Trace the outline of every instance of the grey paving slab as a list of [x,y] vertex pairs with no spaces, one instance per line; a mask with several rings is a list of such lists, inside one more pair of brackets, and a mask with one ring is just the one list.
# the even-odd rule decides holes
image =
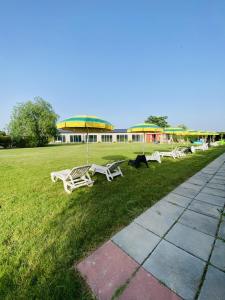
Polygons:
[[209,216],[214,217],[219,219],[221,215],[221,207],[219,206],[214,205],[207,203],[203,201],[195,200],[194,199],[188,208],[189,210],[193,210],[193,211],[201,213]]
[[216,175],[218,176],[225,177],[225,172],[219,171],[218,171]]
[[215,266],[224,271],[225,271],[225,241],[224,241],[217,239],[214,247],[210,261],[211,264]]
[[205,174],[212,175],[214,175],[216,173],[217,169],[218,168],[212,169],[208,169],[204,168],[201,172]]
[[211,174],[209,174],[205,172],[201,171],[197,173],[197,175],[208,180],[212,178],[214,176]]
[[225,240],[225,221],[224,221],[222,222],[221,223],[219,229],[218,236],[223,239]]
[[182,187],[195,190],[197,192],[198,192],[203,188],[201,186],[193,184],[188,182],[185,182],[178,187]]
[[202,190],[202,192],[207,194],[223,197],[225,197],[225,191],[220,190],[212,188],[204,187]]
[[213,188],[225,191],[225,184],[220,184],[212,183],[208,183],[206,186],[206,187]]
[[166,240],[172,243],[193,255],[206,261],[208,260],[214,241],[214,237],[208,235],[199,231],[193,229],[182,224],[178,223],[176,223],[168,233],[165,237]]
[[130,256],[136,261],[140,264],[143,262],[152,251],[157,244],[159,243],[160,239],[159,237],[133,222],[128,226],[115,235],[112,239],[114,243],[115,243]]
[[174,203],[170,203],[166,201],[160,201],[155,204],[155,205],[150,208],[151,211],[155,211],[158,215],[170,216],[169,217],[175,220],[177,220],[180,215],[181,215],[184,210],[184,208]]
[[136,223],[151,231],[157,235],[158,235],[161,237],[163,236],[176,221],[176,220],[169,217],[169,215],[160,215],[154,211],[150,210],[148,210],[133,221]]
[[225,180],[224,176],[217,173],[213,178],[216,179],[220,180],[225,181]]
[[209,181],[205,181],[200,178],[190,178],[187,182],[197,185],[202,186],[203,186]]
[[207,193],[200,192],[195,198],[195,199],[203,201],[208,203],[211,204],[223,207],[225,202],[225,198],[213,195],[205,194]]
[[189,188],[179,187],[175,189],[174,188],[173,192],[180,195],[191,198],[194,198],[198,193],[197,191]]
[[188,198],[184,196],[179,195],[172,192],[162,199],[162,201],[168,201],[168,202],[176,204],[185,208],[189,205],[192,200],[193,199]]
[[210,217],[190,210],[186,210],[179,220],[179,224],[180,223],[202,232],[210,235],[215,236],[219,220],[215,218]]
[[224,180],[214,179],[212,179],[208,182],[213,183],[220,184],[224,185],[225,184]]
[[210,180],[213,176],[211,175],[204,174],[200,172],[198,173],[197,173],[191,178],[195,178],[200,179],[206,182]]
[[198,289],[205,266],[205,262],[164,240],[159,243],[159,244],[150,256],[145,262],[143,266],[147,272],[149,272],[172,290],[185,299],[194,299],[196,293]]
[[200,294],[198,300],[224,300],[225,298],[225,273],[219,270],[212,266],[209,266],[206,275]]

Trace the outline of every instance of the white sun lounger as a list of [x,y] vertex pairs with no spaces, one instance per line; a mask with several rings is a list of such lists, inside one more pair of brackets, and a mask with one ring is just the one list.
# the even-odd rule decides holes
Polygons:
[[172,150],[174,151],[163,152],[159,152],[161,157],[172,157],[174,159],[180,156],[178,155],[177,150]]
[[76,167],[72,169],[68,169],[56,172],[52,172],[51,175],[51,179],[54,183],[58,180],[62,180],[63,182],[64,188],[67,193],[71,193],[73,190],[82,186],[92,186],[94,182],[90,177],[89,173],[88,172],[90,168],[90,165],[86,165],[84,166]]
[[215,147],[219,145],[218,141],[214,141],[216,142],[211,142],[210,145],[211,146]]
[[146,156],[146,160],[149,161],[156,161],[160,163],[161,163],[161,157],[159,152],[157,151],[148,156]]
[[123,176],[122,172],[119,165],[125,161],[123,160],[119,161],[118,161],[105,165],[105,166],[93,164],[92,165],[90,169],[93,173],[100,173],[106,175],[106,177],[108,181],[112,181],[116,176]]
[[208,145],[209,144],[205,143],[199,146],[191,146],[191,150],[193,154],[196,150],[200,150],[204,151],[208,150]]

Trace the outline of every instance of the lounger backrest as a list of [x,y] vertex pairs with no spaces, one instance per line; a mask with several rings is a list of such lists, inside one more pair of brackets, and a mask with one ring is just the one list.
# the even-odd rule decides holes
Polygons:
[[113,163],[109,166],[109,169],[111,172],[115,170],[119,165],[125,161],[126,160],[119,160],[121,161],[117,161]]
[[159,151],[156,151],[152,153],[150,157],[153,159],[157,159],[160,158],[160,154]]
[[87,173],[91,166],[89,165],[84,165],[86,166],[81,166],[73,168],[68,176],[68,179],[72,179],[73,180],[79,178],[83,176]]

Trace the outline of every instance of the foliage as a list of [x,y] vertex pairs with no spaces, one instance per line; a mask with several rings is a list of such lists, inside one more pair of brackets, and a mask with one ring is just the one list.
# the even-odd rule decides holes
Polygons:
[[11,137],[6,135],[5,131],[0,131],[0,146],[4,148],[7,148],[11,146],[12,142],[12,141]]
[[13,145],[19,147],[30,147],[43,146],[48,143],[49,138],[56,136],[57,132],[56,126],[56,122],[58,117],[54,111],[51,105],[46,101],[39,97],[35,97],[33,102],[29,101],[24,103],[21,103],[14,107],[11,117],[11,120],[9,126],[9,132],[13,139]]
[[159,127],[164,128],[169,127],[169,125],[167,121],[168,117],[166,116],[149,116],[145,122],[146,123],[152,123],[159,126]]
[[179,124],[181,125],[177,125],[177,127],[182,128],[184,131],[188,129],[188,127],[184,124]]
[[12,142],[12,140],[10,136],[3,135],[2,136],[0,132],[0,146],[5,147],[3,148],[7,148],[11,146]]
[[[78,145],[63,145],[40,148],[0,150],[0,157],[1,162],[0,175],[2,182],[0,193],[0,299],[71,299],[88,300],[93,299],[84,282],[75,270],[73,266],[118,231],[128,224],[136,217],[168,193],[178,185],[198,171],[225,150],[224,146],[212,148],[207,151],[189,155],[178,160],[164,158],[162,164],[151,162],[148,169],[144,166],[139,169],[132,168],[125,163],[121,166],[124,176],[108,182],[104,176],[98,173],[94,177],[95,183],[93,187],[80,188],[69,195],[65,193],[61,182],[53,184],[50,180],[50,172],[69,168],[86,163],[86,144]],[[102,144],[90,144],[90,162],[102,164],[118,159],[126,159],[133,158],[141,152],[142,146],[138,144]],[[148,144],[144,147],[147,153],[172,149],[172,145]]]

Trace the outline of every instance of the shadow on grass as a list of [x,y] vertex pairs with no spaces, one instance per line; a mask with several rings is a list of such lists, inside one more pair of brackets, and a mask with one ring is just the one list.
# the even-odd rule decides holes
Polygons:
[[[3,291],[2,298],[31,299],[83,299],[87,300],[92,299],[92,297],[78,273],[74,271],[74,264],[86,256],[98,246],[112,236],[112,234],[128,224],[138,215],[151,206],[186,179],[195,173],[216,157],[223,152],[218,150],[213,152],[198,153],[180,160],[165,159],[162,164],[150,164],[149,169],[145,168],[135,169],[123,163],[123,169],[124,177],[117,178],[112,182],[107,182],[104,177],[96,176],[97,180],[96,184],[91,188],[83,188],[72,193],[67,199],[67,203],[59,214],[55,215],[53,220],[46,223],[42,235],[35,240],[35,244],[37,249],[37,258],[34,265],[28,266],[25,257],[21,260],[18,270],[23,267],[27,267],[24,277],[19,279],[20,284],[15,284],[17,273],[7,274],[5,278],[1,279],[0,290]],[[61,183],[58,183],[60,190],[62,187]]]
[[127,160],[128,158],[127,156],[121,155],[106,155],[108,156],[103,156],[102,159],[107,160],[111,162],[114,161],[123,160]]

